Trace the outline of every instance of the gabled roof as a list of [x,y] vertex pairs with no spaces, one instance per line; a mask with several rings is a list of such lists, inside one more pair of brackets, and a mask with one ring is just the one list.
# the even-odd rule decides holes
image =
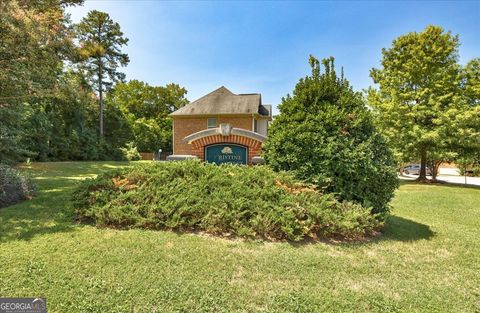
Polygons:
[[232,114],[255,114],[255,113],[268,116],[269,114],[268,110],[261,105],[261,94],[234,94],[224,86],[223,86],[210,93],[192,102],[170,114],[172,116],[203,115]]

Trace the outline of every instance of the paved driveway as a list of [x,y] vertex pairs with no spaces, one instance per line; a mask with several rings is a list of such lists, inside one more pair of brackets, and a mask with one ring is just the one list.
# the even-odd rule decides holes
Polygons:
[[[480,186],[480,177],[466,177],[457,175],[438,175],[436,179],[441,180],[450,183],[461,184],[465,184],[465,179],[467,184],[468,185],[473,185]],[[401,179],[408,180],[414,180],[419,176],[415,175],[403,175],[405,176],[400,176]],[[427,178],[431,178],[430,176]]]

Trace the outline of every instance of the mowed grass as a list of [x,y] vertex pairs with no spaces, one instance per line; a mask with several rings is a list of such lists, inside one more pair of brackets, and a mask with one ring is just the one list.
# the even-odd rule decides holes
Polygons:
[[480,312],[480,189],[446,185],[402,184],[393,202],[393,213],[382,236],[364,243],[278,243],[222,239],[194,234],[180,234],[159,231],[99,229],[91,226],[76,224],[68,202],[71,190],[77,181],[128,163],[102,162],[64,162],[60,163],[40,163],[24,170],[34,176],[40,190],[39,195],[32,200],[0,210],[0,297],[48,297],[48,312]]

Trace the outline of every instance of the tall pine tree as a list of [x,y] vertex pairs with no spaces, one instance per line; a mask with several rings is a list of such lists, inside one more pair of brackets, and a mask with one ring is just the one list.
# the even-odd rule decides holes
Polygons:
[[129,62],[129,58],[127,54],[121,52],[121,47],[127,44],[128,40],[120,29],[120,25],[112,20],[108,14],[96,10],[89,12],[85,18],[77,25],[78,38],[80,43],[79,54],[82,61],[82,66],[90,80],[91,84],[98,93],[100,105],[99,122],[99,132],[102,137],[104,133],[104,117],[103,113],[104,109],[103,97],[103,93],[111,87],[115,81],[124,81],[125,75],[117,70],[119,66],[126,66]]

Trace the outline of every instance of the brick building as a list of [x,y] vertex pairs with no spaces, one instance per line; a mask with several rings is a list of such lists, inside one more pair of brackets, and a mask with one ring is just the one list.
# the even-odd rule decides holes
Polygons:
[[229,162],[231,163],[252,164],[253,158],[260,155],[262,145],[267,135],[268,124],[272,119],[270,105],[262,105],[261,94],[234,94],[223,86],[170,114],[173,120],[173,155],[170,159],[190,157],[197,157],[208,162],[221,163]]

